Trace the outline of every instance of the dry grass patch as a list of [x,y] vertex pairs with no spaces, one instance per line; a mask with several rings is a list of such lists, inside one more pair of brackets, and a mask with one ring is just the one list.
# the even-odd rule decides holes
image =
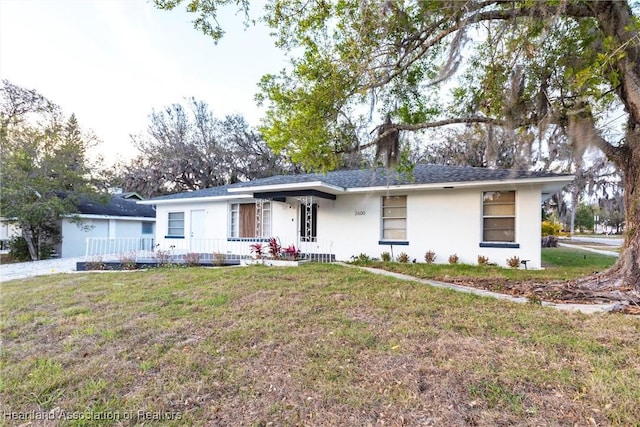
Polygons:
[[[533,305],[517,305],[400,281],[337,265],[312,265],[286,269],[262,267],[239,268],[159,270],[136,274],[85,274],[52,276],[2,283],[2,349],[0,355],[0,395],[4,412],[57,411],[92,414],[121,414],[120,425],[264,425],[494,425],[562,425],[566,424],[633,425],[640,417],[640,357],[637,340],[640,333],[640,319],[616,315],[567,314]],[[138,410],[150,414],[179,414],[180,420],[137,420]],[[112,419],[65,420],[61,425],[113,425]],[[3,425],[20,424],[4,418]],[[33,419],[33,425],[48,425]]]

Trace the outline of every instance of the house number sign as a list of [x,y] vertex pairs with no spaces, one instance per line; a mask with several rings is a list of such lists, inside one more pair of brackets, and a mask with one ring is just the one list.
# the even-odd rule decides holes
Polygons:
[[366,215],[366,210],[356,210],[355,212],[355,216],[362,216]]

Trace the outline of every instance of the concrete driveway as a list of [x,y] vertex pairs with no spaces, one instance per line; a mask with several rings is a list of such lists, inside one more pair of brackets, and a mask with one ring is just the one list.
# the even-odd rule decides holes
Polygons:
[[70,258],[54,259],[38,261],[20,263],[4,264],[0,265],[0,282],[42,275],[61,273],[76,271],[76,262],[84,260],[84,257],[78,257],[76,258]]

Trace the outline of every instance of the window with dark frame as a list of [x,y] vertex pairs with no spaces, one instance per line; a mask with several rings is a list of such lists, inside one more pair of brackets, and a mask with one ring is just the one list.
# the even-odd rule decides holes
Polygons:
[[382,241],[405,241],[407,237],[407,198],[406,194],[401,196],[386,196],[382,197]]
[[168,228],[167,232],[168,236],[184,237],[184,212],[168,212]]
[[508,243],[515,242],[515,191],[489,191],[483,193],[483,233],[482,238],[483,242],[501,242]]

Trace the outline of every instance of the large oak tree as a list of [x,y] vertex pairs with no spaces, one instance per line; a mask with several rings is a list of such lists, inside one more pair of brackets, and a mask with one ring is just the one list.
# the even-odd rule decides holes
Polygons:
[[[378,152],[397,152],[397,133],[418,131],[455,124],[480,124],[487,128],[489,148],[498,142],[491,139],[492,129],[506,130],[531,146],[532,156],[548,156],[547,163],[568,144],[578,159],[589,144],[598,147],[623,173],[626,230],[624,247],[618,262],[606,273],[590,280],[590,285],[640,289],[640,90],[640,23],[637,3],[617,0],[530,0],[496,1],[491,0],[375,1],[345,0],[337,1],[276,0],[267,3],[265,18],[277,38],[278,45],[292,54],[291,69],[262,78],[260,99],[269,105],[262,132],[272,148],[287,151],[293,160],[305,163],[307,167],[326,170],[334,167],[340,153],[375,145]],[[187,10],[196,14],[195,26],[216,39],[224,34],[216,19],[219,6],[231,4],[246,12],[249,1],[187,0]],[[380,117],[384,132],[373,132],[370,141],[361,141],[353,131],[367,116]],[[172,9],[182,0],[155,0],[158,7]],[[622,129],[608,126],[624,120]]]

